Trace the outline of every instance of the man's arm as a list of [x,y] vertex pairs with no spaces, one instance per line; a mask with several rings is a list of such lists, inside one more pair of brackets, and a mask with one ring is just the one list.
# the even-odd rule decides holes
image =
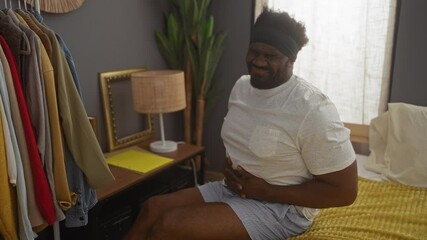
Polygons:
[[237,193],[242,197],[265,201],[280,203],[286,203],[304,207],[321,208],[335,207],[349,205],[354,201],[357,195],[357,163],[355,161],[349,166],[342,170],[322,175],[315,175],[313,179],[304,183],[296,185],[282,186],[272,185],[262,179],[251,174],[239,166],[235,171],[231,167],[231,162],[227,161],[227,166],[224,172],[225,177],[225,181],[228,187]]

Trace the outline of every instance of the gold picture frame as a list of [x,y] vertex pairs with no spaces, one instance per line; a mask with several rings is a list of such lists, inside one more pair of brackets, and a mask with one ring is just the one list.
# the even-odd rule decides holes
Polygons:
[[131,74],[135,72],[147,71],[147,68],[143,67],[135,68],[99,73],[99,77],[102,96],[102,101],[107,132],[108,146],[108,150],[109,152],[126,147],[131,146],[150,138],[154,136],[154,130],[153,117],[149,114],[141,114],[134,111],[133,108],[131,86]]

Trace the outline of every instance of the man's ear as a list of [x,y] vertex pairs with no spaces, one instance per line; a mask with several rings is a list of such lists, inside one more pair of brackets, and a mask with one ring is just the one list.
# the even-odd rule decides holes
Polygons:
[[291,70],[293,69],[294,63],[296,61],[288,60],[287,63],[287,68]]

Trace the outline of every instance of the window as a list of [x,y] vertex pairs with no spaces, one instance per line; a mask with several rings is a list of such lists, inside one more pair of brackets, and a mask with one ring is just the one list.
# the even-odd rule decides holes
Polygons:
[[294,67],[295,74],[311,82],[329,96],[336,105],[343,121],[362,124],[369,124],[370,120],[386,110],[388,100],[391,69],[393,37],[395,21],[396,5],[396,0],[285,0],[258,0],[256,13],[259,13],[261,5],[265,2],[271,8],[285,11],[298,20],[305,23],[309,42],[300,52]]

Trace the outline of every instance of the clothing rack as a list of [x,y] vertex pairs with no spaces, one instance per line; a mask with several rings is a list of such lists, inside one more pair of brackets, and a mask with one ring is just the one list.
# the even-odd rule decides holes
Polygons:
[[[10,206],[16,200],[15,204],[22,209],[18,214],[26,215],[15,221],[13,214],[7,216],[12,224],[8,225],[8,229],[13,229],[12,223],[18,223],[13,235],[18,235],[28,239],[36,238],[36,234],[44,230],[47,222],[53,227],[53,239],[60,240],[60,230],[59,221],[64,220],[65,227],[79,227],[87,224],[88,211],[96,202],[96,193],[94,189],[103,186],[106,178],[112,183],[114,179],[106,164],[104,156],[94,133],[88,135],[87,132],[92,133],[92,127],[87,119],[78,82],[77,74],[71,54],[60,36],[43,24],[43,20],[40,14],[40,0],[18,0],[18,2],[10,0],[4,0],[4,11],[0,13],[7,14],[6,9],[9,14],[25,13],[32,14],[30,19],[47,29],[43,32],[46,36],[44,40],[49,39],[46,45],[43,43],[43,39],[38,39],[30,27],[22,28],[25,32],[34,38],[25,37],[22,33],[22,40],[29,44],[27,39],[33,39],[32,47],[43,46],[43,51],[34,51],[30,53],[43,54],[34,57],[38,62],[25,61],[25,64],[34,64],[39,67],[44,60],[52,69],[61,68],[57,71],[46,71],[52,73],[44,75],[46,81],[31,81],[34,85],[38,82],[38,87],[28,87],[34,96],[40,96],[40,108],[45,107],[44,115],[51,125],[47,127],[47,122],[43,124],[46,136],[55,136],[57,140],[64,136],[68,139],[66,144],[61,141],[55,141],[57,147],[52,147],[45,152],[52,151],[49,156],[48,167],[39,166],[41,161],[37,146],[38,141],[31,130],[28,107],[25,102],[26,97],[22,87],[22,82],[28,82],[31,71],[21,74],[23,64],[17,67],[16,62],[24,57],[28,60],[30,51],[20,51],[29,49],[16,42],[14,33],[8,30],[13,28],[6,24],[18,24],[16,29],[22,25],[6,15],[0,32],[3,51],[7,53],[2,55],[2,61],[7,63],[9,71],[15,73],[5,80],[0,81],[2,99],[8,99],[3,90],[15,93],[13,105],[14,116],[26,116],[22,119],[14,120],[13,111],[5,111],[9,129],[15,129],[15,122],[20,128],[19,136],[14,130],[13,140],[9,135],[10,158],[19,161],[20,172],[11,170],[11,183],[15,182],[21,193],[27,193],[27,186],[37,186],[39,191],[32,191],[31,203],[36,203],[28,207],[27,201],[29,194],[23,194],[19,197],[11,198],[18,194],[10,193]],[[27,183],[24,177],[25,173],[22,158],[13,156],[11,152],[18,152],[17,156],[24,156],[20,154],[19,141],[26,143],[25,155],[25,163],[31,174],[30,181],[36,179],[36,184],[32,182]],[[55,184],[55,188],[49,184],[55,180],[54,170],[49,164],[54,165],[53,159],[59,159],[57,166],[63,166],[59,170],[59,184]],[[78,112],[81,118],[70,121],[59,122],[59,116],[70,119],[69,112]],[[75,129],[74,125],[83,126],[82,134],[75,134],[69,129]],[[94,146],[80,152],[78,143],[87,142],[86,146]],[[56,61],[51,61],[44,46],[48,46]],[[82,163],[83,160],[100,166],[86,168]],[[53,190],[60,190],[62,196],[54,199]],[[67,94],[58,94],[61,92],[56,90],[55,85],[63,89],[67,89]],[[28,209],[35,209],[30,222]],[[34,173],[47,175],[45,177],[35,177]],[[100,168],[105,169],[101,173],[107,176],[99,176]],[[47,107],[52,111],[52,115],[47,115]],[[42,233],[48,233],[50,240],[51,230]],[[39,90],[45,92],[40,94],[34,92]],[[55,133],[49,132],[45,129],[57,131]],[[50,141],[42,138],[42,143]],[[2,105],[12,106],[10,102]],[[10,33],[9,38],[2,37]],[[87,179],[94,179],[91,184]],[[7,195],[1,192],[0,197]],[[38,74],[33,74],[35,80]],[[18,102],[16,92],[20,97]],[[24,81],[19,77],[25,76]],[[12,184],[3,184],[7,187]],[[61,184],[62,188],[56,189]],[[34,67],[28,67],[29,71]],[[52,200],[52,204],[46,204]],[[62,135],[61,126],[64,130]],[[44,95],[47,99],[42,99]],[[1,163],[1,167],[6,165]],[[36,198],[40,204],[38,206]],[[0,234],[0,239],[4,238]],[[74,183],[69,185],[68,182]],[[56,157],[52,156],[56,153]]]
[[[32,5],[37,12],[40,13],[40,0],[32,0],[30,4],[31,5]],[[16,0],[18,1],[18,5],[20,9],[21,7],[21,3],[20,1],[22,0]],[[27,4],[26,0],[23,0],[23,2],[26,10],[26,4]],[[12,6],[12,2],[11,0],[9,1],[11,6]],[[7,0],[5,0],[5,6]]]

